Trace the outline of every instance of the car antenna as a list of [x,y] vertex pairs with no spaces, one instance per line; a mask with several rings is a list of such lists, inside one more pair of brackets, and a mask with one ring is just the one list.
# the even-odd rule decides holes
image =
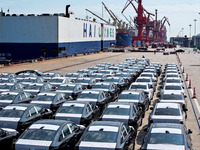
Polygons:
[[169,134],[171,133],[167,130],[166,129],[165,133]]
[[101,128],[100,127],[99,131],[103,131],[105,129]]

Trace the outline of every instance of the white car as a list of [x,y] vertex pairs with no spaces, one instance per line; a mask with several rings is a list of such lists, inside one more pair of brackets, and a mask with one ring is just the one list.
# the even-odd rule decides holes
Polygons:
[[135,82],[131,84],[129,88],[129,90],[142,90],[147,93],[148,93],[149,101],[153,99],[153,88],[150,84],[146,83],[139,83]]
[[176,103],[180,104],[184,107],[186,108],[187,106],[187,101],[185,100],[186,96],[185,96],[179,91],[170,91],[166,90],[162,92],[159,99],[159,102],[164,103]]
[[138,77],[135,82],[140,83],[147,83],[151,85],[153,88],[155,93],[156,87],[156,83],[152,81],[154,80],[150,77]]
[[154,80],[153,81],[157,83],[157,76],[154,75],[156,74],[150,73],[142,73],[141,72],[140,77],[150,77]]
[[183,87],[178,83],[165,83],[162,90],[161,89],[161,93],[166,90],[172,92],[176,91],[181,92],[184,96],[185,94]]
[[167,77],[164,82],[164,84],[169,83],[175,83],[179,84],[183,87],[184,87],[183,82],[179,77],[177,78],[175,78]]
[[154,110],[152,107],[149,109],[153,109],[152,113],[150,114],[149,119],[149,126],[152,123],[172,123],[185,124],[185,114],[183,110],[182,112],[182,108],[180,104],[174,103],[157,103],[154,108]]
[[167,77],[168,78],[179,78],[180,77],[178,73],[166,73],[162,80],[165,81]]

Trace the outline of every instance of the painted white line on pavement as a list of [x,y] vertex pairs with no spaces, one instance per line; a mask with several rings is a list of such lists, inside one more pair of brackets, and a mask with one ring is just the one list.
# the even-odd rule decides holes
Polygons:
[[197,109],[200,115],[200,106],[196,98],[194,99],[193,99],[196,105]]

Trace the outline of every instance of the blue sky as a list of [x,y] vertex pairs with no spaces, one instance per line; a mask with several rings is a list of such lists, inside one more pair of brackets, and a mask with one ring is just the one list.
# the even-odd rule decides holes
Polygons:
[[[85,11],[86,8],[92,11],[101,16],[102,14],[102,6],[101,2],[104,2],[107,6],[110,9],[121,19],[125,20],[121,14],[121,12],[127,0],[0,0],[0,6],[5,12],[9,9],[11,14],[14,13],[18,14],[25,13],[23,14],[33,13],[37,14],[46,13],[61,13],[65,11],[65,4],[71,4],[70,11],[74,12],[76,17],[85,19],[86,15],[94,17]],[[189,36],[190,29],[188,24],[192,24],[192,30],[191,34],[194,35],[194,19],[197,19],[196,26],[197,32],[195,33],[200,33],[200,0],[143,0],[143,4],[144,8],[150,12],[154,13],[156,8],[158,11],[158,19],[162,19],[163,16],[166,16],[169,20],[171,25],[170,28],[167,24],[168,35],[168,39],[171,36],[177,36],[181,29],[184,28],[183,34]],[[129,16],[136,16],[134,9],[130,6],[124,13],[127,17]],[[103,10],[104,18],[109,19],[109,16],[104,9],[104,12]]]

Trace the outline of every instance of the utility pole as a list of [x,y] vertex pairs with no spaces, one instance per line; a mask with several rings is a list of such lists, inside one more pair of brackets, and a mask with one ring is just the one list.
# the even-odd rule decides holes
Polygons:
[[193,25],[189,24],[190,28],[189,38],[190,37],[191,39],[191,26]]
[[194,19],[194,36],[196,36],[196,23],[197,19]]

